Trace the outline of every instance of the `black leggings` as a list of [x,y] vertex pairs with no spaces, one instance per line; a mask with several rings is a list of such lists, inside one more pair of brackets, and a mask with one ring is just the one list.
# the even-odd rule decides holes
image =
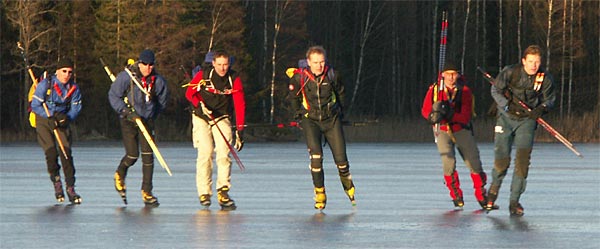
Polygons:
[[[143,176],[142,183],[142,191],[151,192],[153,188],[153,170],[154,172],[153,153],[151,147],[140,130],[134,122],[121,118],[120,121],[124,147],[126,152],[121,161],[117,170],[122,176],[126,176],[128,168],[136,162],[139,156],[139,150],[141,150],[142,158],[142,172]],[[153,121],[143,121],[144,124],[151,137],[153,137]]]
[[[340,171],[343,169],[344,173],[348,172],[349,168],[346,151],[346,147],[341,120],[336,116],[322,121],[317,121],[306,118],[302,119],[301,124],[305,137],[311,162],[310,165],[314,187],[323,187],[324,185],[323,161],[322,136],[324,136],[331,150],[335,163]],[[345,166],[342,169],[338,166]]]

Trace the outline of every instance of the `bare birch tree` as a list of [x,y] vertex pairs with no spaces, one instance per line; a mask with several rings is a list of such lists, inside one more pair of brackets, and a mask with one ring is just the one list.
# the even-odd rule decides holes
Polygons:
[[[573,36],[574,24],[575,20],[574,19],[574,0],[571,0],[570,11],[570,21],[571,23],[569,31],[570,32],[569,37],[570,46],[569,71],[569,80],[568,95],[567,112],[567,116],[570,117],[571,115],[571,107],[572,85],[573,73],[574,53]],[[600,99],[600,94],[598,98]],[[599,32],[599,36],[600,38],[600,34]]]
[[470,8],[471,0],[467,0],[467,6],[465,19],[463,29],[463,43],[462,47],[461,64],[460,68],[464,73],[464,65],[465,55],[467,48],[466,48],[468,25],[469,18],[470,12]]
[[[28,60],[30,68],[43,68],[50,65],[42,64],[43,57],[51,54],[56,51],[54,44],[49,44],[54,40],[50,38],[55,30],[54,26],[50,23],[43,20],[45,15],[52,14],[56,14],[55,8],[47,8],[48,1],[32,1],[21,0],[17,1],[11,1],[5,2],[7,11],[6,16],[9,22],[19,30],[19,41],[24,49],[24,55]],[[24,118],[27,111],[27,107],[28,103],[27,94],[32,81],[28,77],[24,77],[27,79],[22,82],[22,86],[19,95],[19,113],[23,114],[19,116],[19,123],[24,125]]]
[[546,60],[546,64],[545,68],[548,69],[550,68],[551,52],[550,45],[550,41],[552,26],[553,3],[553,0],[548,0],[548,9],[546,37],[546,54],[547,52]]
[[[268,4],[268,0],[264,0],[264,9],[263,30],[263,54],[264,56],[262,66],[262,70],[261,70],[263,77],[261,82],[264,82],[266,88],[267,80],[268,82],[266,71],[267,73],[267,68],[268,40],[268,14],[267,8]],[[263,98],[262,102],[263,118],[264,119],[266,119],[267,115],[266,100]]]
[[208,47],[208,51],[212,50],[215,37],[215,36],[218,31],[221,24],[220,16],[221,16],[223,8],[223,3],[220,1],[214,1],[212,6],[211,17],[211,21],[212,19],[210,34]]
[[567,17],[567,0],[564,0],[562,20],[562,53],[563,57],[561,60],[561,76],[560,91],[559,112],[561,119],[563,116],[563,108],[564,97],[565,75],[565,59],[568,59],[566,49],[566,37],[567,29],[566,25]]
[[355,80],[355,84],[353,92],[352,98],[349,104],[349,109],[353,108],[359,88],[360,88],[361,76],[362,68],[364,60],[365,54],[365,49],[375,23],[383,8],[383,4],[379,9],[372,17],[373,12],[372,7],[372,1],[368,1],[368,8],[366,14],[366,19],[364,25],[362,29],[362,33],[360,38],[358,59],[358,63],[357,72]]
[[271,81],[270,86],[271,90],[270,99],[271,103],[269,123],[273,123],[274,118],[275,106],[275,101],[274,97],[275,93],[275,77],[277,66],[276,68],[277,56],[277,41],[280,30],[284,16],[287,14],[287,8],[289,4],[289,0],[287,0],[281,4],[279,0],[275,2],[274,15],[274,21],[273,46],[271,60],[272,68]]

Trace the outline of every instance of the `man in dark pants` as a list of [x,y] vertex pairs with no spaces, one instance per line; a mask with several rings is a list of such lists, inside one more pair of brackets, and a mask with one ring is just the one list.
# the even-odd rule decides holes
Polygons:
[[289,84],[289,97],[291,105],[297,119],[300,119],[300,124],[305,136],[310,158],[310,168],[313,181],[315,197],[315,209],[325,209],[327,199],[324,184],[323,160],[322,141],[320,137],[324,136],[330,146],[343,188],[353,205],[355,188],[349,169],[349,165],[346,153],[346,148],[342,125],[342,104],[344,93],[344,89],[342,84],[334,73],[332,68],[326,64],[326,50],[320,46],[313,46],[308,49],[306,56],[307,67],[301,67],[294,71]]
[[[510,192],[509,210],[511,215],[523,216],[525,210],[519,202],[521,194],[525,191],[534,137],[537,126],[536,120],[553,107],[556,98],[552,76],[540,67],[541,63],[542,50],[539,46],[533,45],[525,48],[521,63],[506,67],[499,73],[491,90],[491,94],[498,106],[497,122],[495,128],[495,156],[494,167],[492,171],[492,181],[488,193],[488,209],[492,208],[497,197],[500,187],[509,167],[511,151],[513,144],[516,148],[515,168],[513,174]],[[523,108],[518,101],[525,103],[529,108]]]
[[[166,80],[154,70],[155,56],[151,50],[143,50],[139,56],[139,60],[126,70],[118,74],[108,93],[109,100],[112,107],[120,116],[120,123],[126,154],[121,160],[114,176],[115,188],[126,204],[126,188],[125,179],[127,175],[128,168],[137,161],[139,154],[138,146],[140,147],[142,156],[142,171],[143,177],[141,190],[143,202],[149,206],[159,206],[157,198],[152,194],[153,184],[154,159],[152,149],[137,126],[136,119],[140,119],[152,137],[153,133],[154,121],[160,112],[166,108],[168,92]],[[130,77],[136,77],[138,84]]]
[[437,82],[430,86],[424,99],[422,109],[422,116],[428,120],[431,124],[436,124],[440,125],[440,131],[438,135],[436,144],[442,160],[443,176],[451,197],[456,208],[462,209],[464,205],[463,194],[460,185],[459,175],[456,169],[456,154],[455,150],[457,149],[465,164],[470,171],[470,175],[473,182],[474,194],[478,202],[482,208],[486,208],[487,203],[485,186],[487,178],[486,174],[483,170],[478,147],[477,146],[472,128],[473,96],[471,89],[467,86],[465,80],[459,72],[458,68],[451,63],[446,63],[442,73],[444,89],[438,90],[438,86]]
[[[44,151],[46,157],[47,169],[55,190],[55,197],[60,204],[64,201],[64,194],[60,174],[60,166],[56,157],[60,156],[65,178],[65,182],[67,186],[67,194],[70,202],[74,204],[81,204],[82,198],[75,191],[75,169],[71,152],[72,139],[69,125],[71,121],[75,120],[82,108],[80,91],[77,85],[72,79],[73,73],[73,63],[68,59],[63,58],[59,62],[55,74],[41,81],[35,90],[31,104],[32,110],[36,115],[36,129],[38,142]],[[59,142],[59,146],[55,145]]]

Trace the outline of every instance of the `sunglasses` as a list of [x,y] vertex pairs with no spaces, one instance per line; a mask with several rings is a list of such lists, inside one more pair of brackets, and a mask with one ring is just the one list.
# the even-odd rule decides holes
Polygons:
[[151,63],[139,62],[145,66],[154,66],[154,63]]
[[73,72],[74,71],[66,70],[62,70],[63,73],[72,74]]

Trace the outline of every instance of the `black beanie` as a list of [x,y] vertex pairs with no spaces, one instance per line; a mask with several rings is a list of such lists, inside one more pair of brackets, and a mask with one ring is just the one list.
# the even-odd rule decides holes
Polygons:
[[73,64],[72,60],[69,59],[65,57],[64,57],[60,59],[59,60],[57,65],[57,69],[66,68],[73,68]]

